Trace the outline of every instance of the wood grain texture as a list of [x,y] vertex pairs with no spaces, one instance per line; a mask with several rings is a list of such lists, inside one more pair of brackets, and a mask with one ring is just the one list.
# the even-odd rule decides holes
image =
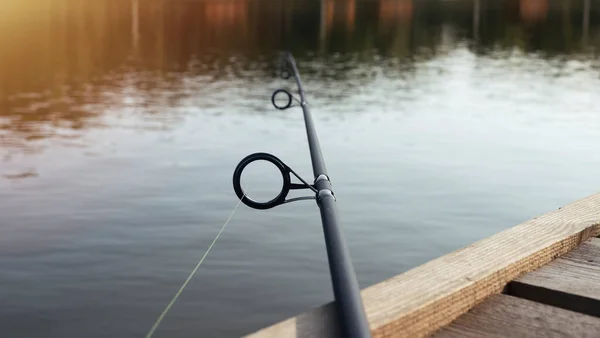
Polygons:
[[[533,219],[432,261],[363,290],[362,295],[371,329],[375,337],[423,337],[448,324],[490,296],[501,292],[508,282],[547,263],[571,250],[590,237],[600,235],[600,194],[594,194],[550,213]],[[333,324],[324,319],[328,311],[322,307],[279,323],[249,336],[254,338],[311,337],[333,337]]]
[[600,239],[593,238],[567,254],[543,267],[527,274],[510,283],[506,293],[527,299],[595,316],[600,317]]
[[600,337],[600,318],[590,316],[507,295],[496,295],[474,308],[434,334],[432,338],[459,338],[484,337],[507,338],[536,338],[540,337],[551,338],[578,337]]

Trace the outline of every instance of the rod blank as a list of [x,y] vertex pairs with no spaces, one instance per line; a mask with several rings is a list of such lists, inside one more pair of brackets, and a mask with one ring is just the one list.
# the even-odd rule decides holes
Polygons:
[[[268,209],[284,203],[300,200],[316,198],[320,211],[327,253],[332,285],[336,303],[337,316],[343,337],[356,338],[371,338],[371,333],[364,309],[359,287],[339,219],[335,197],[322,154],[317,134],[296,63],[291,53],[287,53],[285,57],[288,68],[284,68],[280,75],[285,79],[294,76],[300,96],[300,100],[293,98],[292,94],[283,88],[274,92],[271,99],[274,106],[279,109],[284,110],[292,107],[292,99],[300,102],[303,112],[314,177],[314,184],[310,185],[280,160],[271,154],[259,153],[249,155],[239,163],[234,173],[233,179],[234,191],[244,204],[257,209]],[[281,193],[270,201],[261,203],[250,199],[243,191],[240,182],[242,172],[247,165],[255,160],[266,160],[275,165],[280,171],[284,180]],[[286,197],[290,189],[310,189],[315,193],[315,197],[311,196],[295,198],[287,200]],[[284,105],[277,104],[276,97],[281,94],[285,94],[288,98]],[[291,175],[296,176],[303,184],[290,183]]]
[[305,122],[315,181],[314,186],[317,191],[317,202],[320,210],[332,283],[340,325],[344,337],[358,338],[371,337],[369,325],[365,314],[359,287],[344,236],[342,232],[338,214],[336,201],[328,175],[310,110],[305,95],[298,69],[293,54],[287,53],[287,60],[297,84]]

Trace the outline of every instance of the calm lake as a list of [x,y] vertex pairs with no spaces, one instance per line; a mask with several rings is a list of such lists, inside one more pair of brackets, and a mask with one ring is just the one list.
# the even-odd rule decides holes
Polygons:
[[[277,77],[277,52],[291,50],[297,59],[339,205],[345,232],[361,288],[378,282],[599,190],[600,173],[600,1],[592,0],[207,0],[203,1],[165,0],[4,0],[0,12],[0,337],[143,337],[206,250],[237,203],[231,180],[234,168],[245,155],[260,151],[274,153],[309,181],[313,178],[301,109],[278,111],[270,103],[271,92],[282,87],[294,89],[293,83]],[[236,337],[333,300],[319,214],[315,202],[303,201],[260,212],[241,205],[202,266],[156,332],[155,337]],[[265,175],[259,166],[247,180],[249,192],[263,196],[272,191],[280,177]]]

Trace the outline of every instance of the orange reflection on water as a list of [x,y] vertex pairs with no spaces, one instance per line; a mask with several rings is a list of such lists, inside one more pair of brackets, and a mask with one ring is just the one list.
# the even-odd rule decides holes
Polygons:
[[329,32],[333,26],[335,7],[335,0],[324,0],[326,3],[325,9],[326,11],[326,28],[327,32]]
[[356,6],[355,0],[349,0],[346,5],[346,28],[349,30],[353,30],[355,22]]
[[208,1],[205,5],[205,23],[211,26],[215,26],[219,27],[223,26],[227,26],[235,24],[242,24],[246,27],[248,14],[248,0],[226,0],[224,1]]
[[356,0],[323,0],[326,6],[322,7],[325,12],[325,19],[326,31],[330,32],[333,27],[342,23],[345,25],[345,29],[349,32],[353,31],[355,25],[356,11]]
[[537,22],[545,20],[547,16],[549,7],[548,0],[520,0],[519,5],[520,16],[523,21],[530,22]]
[[381,24],[387,25],[391,25],[396,22],[407,23],[412,20],[413,12],[413,0],[380,0],[379,7],[379,19]]
[[0,14],[0,102],[0,159],[9,157],[10,152],[33,152],[48,138],[65,140],[77,137],[99,114],[84,107],[87,102],[102,100],[100,91],[91,84],[96,83],[101,71],[116,64],[115,58],[122,55],[129,44],[121,31],[128,24],[114,19],[114,9],[122,7],[121,3],[101,2],[77,2],[68,6],[66,0],[42,0],[34,2],[20,1],[18,5],[13,1],[4,2]]

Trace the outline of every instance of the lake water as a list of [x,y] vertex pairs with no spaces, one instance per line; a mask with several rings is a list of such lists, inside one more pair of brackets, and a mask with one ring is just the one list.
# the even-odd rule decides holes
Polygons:
[[[300,68],[338,201],[345,232],[361,288],[365,287],[600,190],[600,107],[598,99],[600,84],[600,0],[485,0],[277,1],[43,0],[37,1],[5,0],[0,11],[0,325],[0,337],[143,337],[210,244],[236,203],[231,181],[234,168],[243,157],[259,150],[273,153],[310,181],[312,174],[302,115],[298,108],[280,112],[270,106],[272,90],[294,85],[275,76],[278,51],[292,50]],[[209,256],[159,328],[154,337],[235,337],[333,300],[318,208],[307,200],[260,212],[241,205]],[[277,179],[256,171],[248,180],[248,190],[263,196]]]

